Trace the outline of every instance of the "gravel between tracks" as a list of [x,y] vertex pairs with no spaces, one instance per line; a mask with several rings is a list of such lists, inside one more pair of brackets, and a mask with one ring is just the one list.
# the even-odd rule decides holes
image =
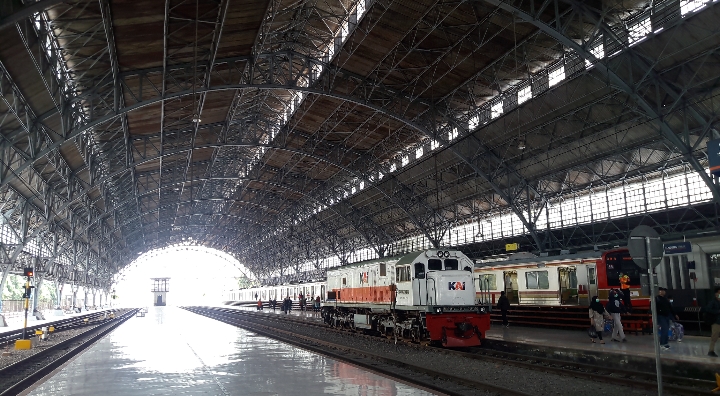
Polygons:
[[[57,344],[93,329],[102,323],[92,322],[86,326],[59,331],[51,335],[48,340],[38,342],[37,346],[29,350],[14,350],[14,342],[0,348],[0,369],[30,357]],[[117,310],[116,315],[120,316],[127,310]],[[82,316],[78,316],[78,320],[82,320]]]
[[[362,350],[412,364],[424,363],[429,369],[465,378],[495,383],[505,387],[539,395],[562,395],[566,396],[595,394],[612,395],[657,395],[656,391],[631,388],[627,386],[613,384],[612,376],[599,376],[597,381],[587,379],[564,376],[545,371],[539,366],[537,371],[505,364],[468,359],[444,353],[436,349],[389,343],[346,334],[341,334],[328,330],[279,320],[275,317],[259,316],[264,324],[295,333]],[[666,391],[665,395],[673,395]]]

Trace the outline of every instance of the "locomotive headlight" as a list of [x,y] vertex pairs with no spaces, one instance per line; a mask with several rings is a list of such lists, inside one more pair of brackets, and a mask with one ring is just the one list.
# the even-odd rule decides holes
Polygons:
[[440,313],[441,315],[442,311],[442,307],[437,307],[436,309],[436,313]]

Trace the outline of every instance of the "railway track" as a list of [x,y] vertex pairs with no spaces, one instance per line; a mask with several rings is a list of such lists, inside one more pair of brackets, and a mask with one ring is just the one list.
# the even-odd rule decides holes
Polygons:
[[[50,322],[45,322],[41,324],[35,324],[27,327],[27,334],[31,336],[35,334],[35,331],[45,327],[53,326],[55,329],[55,333],[71,329],[79,328],[100,320],[104,320],[113,310],[103,310],[105,311],[100,311],[58,320]],[[17,340],[22,338],[23,330],[21,329],[17,329],[9,331],[0,332],[0,347],[6,347]],[[86,323],[85,319],[88,319]]]
[[247,320],[253,317],[249,315],[234,315],[230,312],[194,307],[183,307],[189,311],[255,332],[255,333],[293,345],[345,362],[358,366],[391,378],[450,396],[487,395],[526,396],[531,394],[480,381],[476,381],[446,373],[430,370],[425,367],[404,362],[375,354],[362,350],[316,338],[304,336],[269,325]]
[[[6,366],[0,369],[0,396],[10,396],[19,394],[36,382],[52,372],[83,351],[128,319],[134,316],[137,309],[132,309],[118,316],[114,319],[98,320],[84,325],[85,316],[72,318],[64,320],[61,328],[65,330],[73,329],[82,326],[88,327],[87,330],[63,341],[49,346],[23,359]],[[79,320],[84,323],[75,323]]]
[[[464,358],[495,362],[499,364],[507,364],[533,370],[541,370],[565,376],[595,380],[600,378],[631,387],[650,390],[657,390],[657,384],[654,371],[650,372],[624,369],[619,372],[603,366],[542,357],[529,356],[502,351],[480,348],[468,348],[464,350],[458,350],[439,348],[397,340],[413,348],[432,348],[436,352]],[[191,311],[215,318],[237,326],[249,329],[248,321],[258,322],[259,318],[267,322],[282,320],[305,326],[322,328],[326,330],[348,334],[348,330],[333,329],[321,323],[314,323],[310,321],[286,317],[282,315],[257,315],[258,312],[219,308],[214,309],[195,307],[197,311],[190,309]],[[666,392],[679,395],[692,395],[713,394],[710,390],[716,387],[715,382],[682,377],[663,375],[663,386]],[[354,333],[357,337],[366,337],[379,342],[395,343],[395,340],[386,338]],[[274,338],[271,332],[266,329],[264,335]],[[269,329],[273,326],[266,325]]]

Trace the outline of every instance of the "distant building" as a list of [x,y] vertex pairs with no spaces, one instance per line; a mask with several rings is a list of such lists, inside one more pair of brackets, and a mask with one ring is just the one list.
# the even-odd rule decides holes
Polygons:
[[152,288],[151,292],[153,293],[153,302],[154,306],[166,306],[167,302],[167,294],[169,291],[169,282],[170,278],[151,278],[152,282]]

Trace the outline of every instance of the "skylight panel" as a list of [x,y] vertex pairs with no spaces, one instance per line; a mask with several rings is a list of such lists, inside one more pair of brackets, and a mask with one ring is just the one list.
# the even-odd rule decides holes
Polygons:
[[401,166],[405,167],[408,163],[409,165],[409,157],[407,156],[403,156],[401,160]]
[[551,87],[557,84],[563,80],[565,79],[565,72],[564,65],[560,65],[560,66],[554,69],[550,70],[549,75],[549,86]]
[[530,84],[528,84],[528,85],[518,91],[518,105],[523,103],[531,99],[532,97],[532,89]]
[[448,140],[451,141],[457,138],[459,134],[459,131],[456,129],[458,128],[452,128],[448,133]]
[[683,17],[687,14],[692,12],[697,11],[705,7],[708,2],[707,0],[681,0],[680,3],[681,14]]
[[433,139],[430,144],[430,150],[434,150],[438,148],[440,145],[440,143],[438,141]]
[[422,157],[424,153],[424,151],[423,147],[420,147],[416,150],[415,155],[416,159],[418,159]]
[[649,16],[644,18],[637,21],[633,24],[629,26],[628,39],[629,45],[634,45],[646,38],[652,31],[651,21]]
[[[590,48],[589,51],[593,56],[599,60],[599,59],[603,59],[605,56],[604,46],[602,42],[600,42]],[[585,60],[586,67],[591,68],[593,63],[589,61],[589,60]]]
[[503,103],[502,99],[491,106],[491,118],[496,118],[503,114]]
[[470,130],[474,130],[479,124],[480,120],[479,115],[475,115],[469,119],[468,126]]
[[359,0],[356,9],[357,17],[358,22],[364,15],[366,11],[366,9],[365,0]]
[[390,167],[390,171],[389,169],[390,172],[395,172],[397,170],[397,166],[396,164],[392,164]]

